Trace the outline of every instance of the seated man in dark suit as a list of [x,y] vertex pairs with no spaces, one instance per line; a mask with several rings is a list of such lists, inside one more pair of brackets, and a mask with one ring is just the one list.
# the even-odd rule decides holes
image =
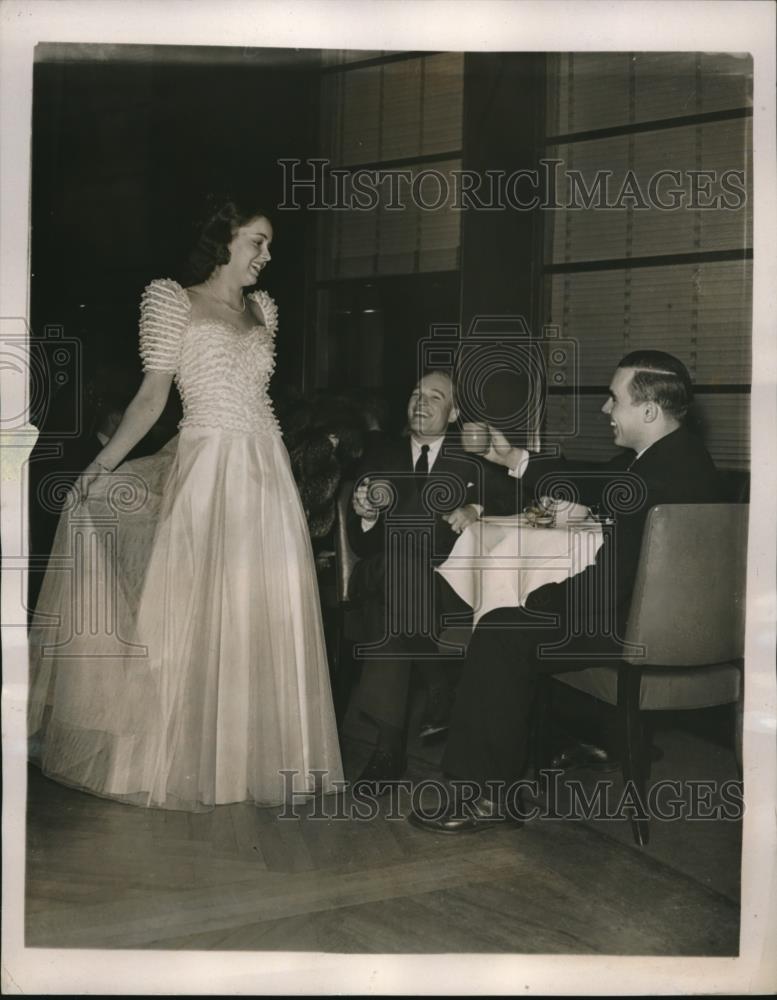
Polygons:
[[[454,833],[480,830],[504,820],[517,804],[499,801],[499,796],[522,777],[527,761],[527,740],[536,675],[584,667],[620,647],[636,573],[646,514],[656,504],[716,502],[720,499],[718,477],[710,457],[700,440],[682,426],[692,398],[691,380],[685,366],[673,356],[657,351],[641,351],[625,356],[614,373],[602,412],[609,418],[615,444],[625,450],[606,465],[550,461],[511,447],[500,432],[491,430],[491,447],[485,458],[506,467],[519,482],[519,499],[505,506],[520,510],[536,493],[551,495],[554,480],[575,488],[583,505],[599,504],[615,521],[592,566],[562,583],[545,585],[529,595],[525,607],[497,609],[480,620],[469,645],[442,767],[447,774],[473,783],[480,794],[465,812],[455,807],[437,818],[414,812],[409,819],[417,826],[439,832]],[[555,659],[540,647],[565,641],[565,652],[575,652],[576,661]],[[572,630],[570,609],[584,609],[583,629]]]
[[364,657],[358,696],[362,712],[378,729],[378,745],[361,779],[376,783],[399,778],[405,769],[404,744],[410,670],[414,657],[424,670],[428,691],[427,708],[420,735],[431,738],[447,729],[452,697],[450,664],[442,662],[434,638],[441,632],[441,616],[452,612],[471,613],[433,568],[447,557],[461,531],[478,518],[485,504],[485,480],[501,482],[501,470],[475,456],[466,454],[450,429],[458,417],[450,375],[435,371],[421,378],[408,403],[408,434],[398,439],[387,438],[371,449],[358,473],[348,524],[349,543],[359,558],[350,583],[352,598],[362,605],[365,642],[378,647]]

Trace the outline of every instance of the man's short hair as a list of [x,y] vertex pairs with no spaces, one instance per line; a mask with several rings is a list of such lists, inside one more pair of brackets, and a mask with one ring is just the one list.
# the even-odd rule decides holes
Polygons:
[[454,378],[450,371],[443,369],[429,369],[422,372],[417,384],[424,378],[435,375],[445,378],[449,381],[451,389],[451,397],[454,408],[457,406],[456,399],[456,386]]
[[443,377],[449,380],[453,385],[454,379],[452,373],[447,370],[439,368],[431,368],[423,371],[418,381],[429,376],[435,375]]
[[633,351],[624,357],[617,367],[634,369],[629,389],[633,403],[656,402],[665,414],[679,420],[683,420],[693,400],[692,382],[686,366],[677,358],[665,352],[654,350]]

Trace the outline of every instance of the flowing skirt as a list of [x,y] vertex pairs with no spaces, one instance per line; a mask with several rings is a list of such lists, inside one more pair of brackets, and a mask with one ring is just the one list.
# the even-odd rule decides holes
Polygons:
[[275,806],[301,793],[327,793],[342,776],[313,557],[303,512],[281,435],[252,435],[222,430],[186,428],[159,454],[124,464],[115,474],[102,476],[87,500],[62,514],[30,635],[29,727],[32,758],[49,777],[84,790],[139,805],[195,811],[217,804],[246,801]]

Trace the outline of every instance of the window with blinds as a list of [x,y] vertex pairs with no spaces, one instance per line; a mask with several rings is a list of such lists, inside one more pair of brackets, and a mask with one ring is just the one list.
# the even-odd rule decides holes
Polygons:
[[[322,77],[321,154],[334,169],[347,171],[345,177],[327,174],[326,201],[332,208],[321,212],[317,269],[319,280],[442,271],[458,268],[460,237],[460,213],[453,208],[456,192],[450,172],[461,168],[463,55],[459,53],[384,58],[392,54],[361,54],[361,60],[329,52]],[[394,172],[394,180],[386,178],[386,170]],[[364,194],[364,185],[377,195]]]
[[574,370],[565,370],[562,390],[551,388],[545,428],[550,438],[574,426],[578,432],[564,444],[567,452],[582,458],[605,458],[614,452],[608,421],[597,413],[616,362],[627,352],[641,348],[662,349],[685,361],[696,384],[695,419],[716,462],[723,468],[748,468],[752,266],[751,61],[748,56],[690,53],[588,53],[553,56],[548,58],[547,159],[556,160],[555,208],[547,211],[544,268],[545,319],[575,341]]

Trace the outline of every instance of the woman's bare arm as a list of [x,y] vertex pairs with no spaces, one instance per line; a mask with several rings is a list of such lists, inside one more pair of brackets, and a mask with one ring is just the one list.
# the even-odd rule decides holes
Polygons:
[[160,417],[168,398],[173,377],[172,373],[154,372],[147,372],[138,391],[126,410],[116,431],[107,444],[82,474],[74,487],[83,501],[88,494],[89,487],[98,474],[114,470],[132,449],[148,432]]

